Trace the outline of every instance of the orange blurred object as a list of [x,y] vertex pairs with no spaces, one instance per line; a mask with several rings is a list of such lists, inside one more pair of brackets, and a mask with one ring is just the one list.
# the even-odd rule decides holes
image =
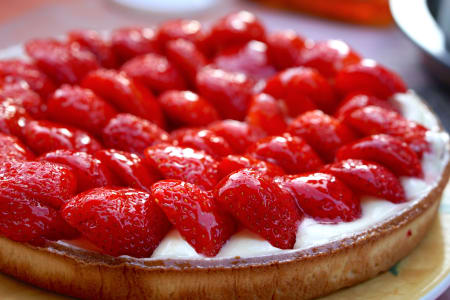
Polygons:
[[390,12],[388,0],[254,0],[268,5],[290,9],[293,9],[308,13],[325,17],[359,24],[383,26],[392,24],[392,17]]

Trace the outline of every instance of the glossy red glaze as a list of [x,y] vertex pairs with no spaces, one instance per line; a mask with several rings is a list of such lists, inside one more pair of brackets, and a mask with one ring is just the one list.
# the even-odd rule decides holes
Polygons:
[[28,114],[34,118],[40,119],[45,118],[45,106],[38,93],[37,93],[31,89],[26,81],[18,79],[12,77],[8,77],[2,80],[0,77],[0,101],[4,101],[8,98],[8,102],[24,108]]
[[390,110],[396,111],[396,108],[388,101],[367,94],[359,93],[352,93],[343,99],[339,105],[334,115],[337,118],[341,120],[345,119],[345,117],[358,108],[362,108],[368,106],[378,106]]
[[186,40],[195,44],[199,42],[203,39],[204,34],[202,31],[202,26],[200,22],[196,20],[184,19],[177,19],[171,20],[165,22],[160,25],[157,31],[157,40],[160,48],[164,51],[169,41],[180,39]]
[[127,27],[114,30],[111,35],[111,39],[112,47],[113,51],[119,60],[119,62],[124,62],[136,56],[137,56],[149,53],[159,53],[159,46],[156,38],[156,34],[154,28],[138,27]]
[[117,60],[111,46],[111,44],[104,39],[102,37],[97,31],[91,30],[75,30],[68,33],[68,39],[69,43],[78,43],[82,47],[90,52],[95,55],[99,64],[105,68],[113,68],[117,66]]
[[280,102],[276,100],[271,96],[267,94],[261,93],[263,94],[257,94],[253,96],[247,116],[246,121],[251,125],[259,128],[263,131],[268,135],[275,135],[283,133],[286,129],[287,125],[286,120],[287,117],[284,112]]
[[293,67],[299,65],[301,57],[301,53],[304,48],[305,44],[305,40],[292,30],[285,30],[279,31],[273,33],[269,33],[267,37],[268,53],[271,62],[280,70]]
[[0,133],[0,160],[30,160],[34,159],[34,154],[16,137]]
[[14,105],[14,100],[8,99],[0,101],[0,132],[10,135],[13,135],[22,138],[25,126],[30,122],[31,118],[24,108],[15,104]]
[[222,178],[232,173],[241,169],[247,168],[256,170],[262,174],[270,176],[280,176],[284,174],[284,172],[281,168],[274,164],[261,160],[256,159],[248,155],[228,155],[221,160],[218,167],[219,173],[219,177]]

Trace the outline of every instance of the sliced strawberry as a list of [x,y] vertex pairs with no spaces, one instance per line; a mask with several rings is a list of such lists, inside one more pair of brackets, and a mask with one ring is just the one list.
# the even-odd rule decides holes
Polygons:
[[42,39],[38,40],[32,40],[26,43],[25,48],[27,53],[35,62],[39,69],[44,72],[55,81],[59,83],[77,83],[89,72],[98,68],[99,66],[95,56],[90,52],[83,49],[78,45],[68,44],[52,39]]
[[100,150],[94,156],[99,159],[112,171],[114,175],[118,177],[123,185],[149,192],[152,184],[157,180],[157,176],[150,172],[143,161],[137,154],[111,149],[108,150]]
[[156,93],[160,93],[169,90],[182,90],[186,89],[187,85],[181,74],[169,60],[163,56],[153,53],[152,53],[141,56],[135,57],[124,64],[121,69],[124,72],[133,79],[142,83],[147,87]]
[[202,26],[200,22],[196,20],[182,19],[177,19],[171,20],[165,22],[160,25],[157,31],[157,39],[160,49],[165,50],[168,42],[179,39],[185,40],[191,42],[195,44],[199,42],[203,37]]
[[253,96],[248,113],[246,119],[249,124],[254,126],[260,128],[268,135],[275,135],[280,134],[284,132],[287,126],[285,118],[286,118],[280,103],[271,96],[267,94],[257,94]]
[[368,93],[379,97],[383,99],[389,98],[391,96],[395,93],[401,93],[406,92],[406,85],[397,74],[374,61],[369,59],[365,59],[356,64],[350,65],[342,69],[337,75],[335,85],[341,95],[346,95],[353,92],[359,92]]
[[130,114],[119,114],[112,118],[103,130],[103,142],[108,147],[139,154],[141,154],[145,148],[160,142],[164,142],[169,140],[169,135],[162,129],[150,122]]
[[249,146],[260,139],[266,135],[261,129],[252,126],[247,123],[242,122],[234,120],[221,120],[210,124],[207,129],[209,129],[218,135],[223,137],[228,143],[231,147],[235,153],[242,153],[246,151]]
[[72,171],[67,167],[59,165],[54,163],[41,161],[37,162],[33,161],[0,161],[0,180],[2,187],[13,190],[25,197],[39,201],[44,204],[55,208],[59,208],[63,204],[75,193],[77,186],[76,178]]
[[342,160],[350,158],[373,161],[385,166],[394,172],[397,176],[406,176],[423,177],[421,163],[416,154],[407,144],[399,139],[385,134],[380,134],[367,137],[350,144],[341,147],[337,153],[336,157],[338,160]]
[[216,159],[231,154],[232,150],[229,145],[227,141],[222,137],[207,129],[194,129],[184,128],[172,132],[170,136],[172,141],[173,141],[174,145],[179,145],[185,147],[190,147],[198,150],[202,150]]
[[115,185],[115,179],[112,174],[104,163],[92,155],[85,152],[79,152],[67,150],[58,150],[53,152],[49,152],[42,156],[40,160],[56,163],[66,166],[75,174],[78,184],[77,192],[82,192],[92,188]]
[[345,119],[345,117],[358,108],[362,108],[368,106],[378,106],[390,110],[397,110],[394,106],[387,101],[367,94],[359,93],[350,94],[342,100],[334,115],[337,118],[341,120]]
[[322,171],[332,174],[342,181],[351,188],[361,193],[385,199],[394,203],[400,203],[406,201],[404,190],[398,178],[393,173],[383,166],[376,163],[361,160],[347,159],[326,166]]
[[0,133],[0,160],[30,160],[34,159],[34,154],[16,137]]
[[322,162],[318,155],[314,151],[302,138],[291,135],[287,133],[280,136],[271,136],[260,140],[248,149],[248,154],[258,159],[270,162],[282,168],[287,174],[294,174],[316,170],[322,166]]
[[103,128],[116,113],[115,109],[102,99],[94,94],[91,90],[75,86],[63,85],[52,94],[47,101],[47,111],[49,119],[70,125],[75,126],[97,135],[101,134]]
[[401,139],[406,142],[417,155],[421,158],[423,153],[428,151],[430,146],[426,140],[426,133],[427,129],[423,126],[415,122],[406,119],[397,112],[385,109],[381,107],[373,106],[369,106],[354,110],[351,114],[345,117],[344,121],[353,128],[364,135],[370,135],[384,133]]
[[282,190],[271,180],[267,177],[254,170],[244,169],[233,173],[220,181],[215,190],[216,198],[221,206],[229,212],[247,228],[259,234],[277,248],[286,249],[292,249],[295,243],[298,226],[302,218],[301,214],[293,199],[288,192]]
[[289,113],[292,117],[296,117],[297,115],[306,111],[315,109],[316,107],[328,113],[333,112],[337,105],[337,101],[330,85],[327,80],[314,69],[302,67],[297,67],[288,69],[271,78],[267,82],[264,92],[269,94],[278,99],[283,99],[287,106]]
[[299,175],[289,175],[277,178],[275,180],[281,188],[290,192],[303,212],[307,215],[321,222],[331,223],[350,222],[361,217],[361,207],[359,198],[353,194],[351,190],[342,182],[332,175],[319,172]]
[[171,122],[176,125],[193,126],[204,126],[219,119],[218,113],[214,107],[206,100],[197,94],[189,91],[167,91],[158,98],[158,101],[164,113]]
[[19,79],[15,79],[11,77],[7,77],[7,78],[3,80],[0,77],[0,101],[4,101],[5,99],[9,99],[9,102],[17,105],[24,108],[29,115],[35,118],[40,119],[45,118],[45,106],[40,96],[36,92],[31,89],[26,81]]
[[336,119],[318,110],[314,110],[305,113],[296,118],[289,126],[288,132],[295,136],[302,137],[324,160],[329,162],[334,160],[335,153],[341,146],[350,142],[354,141],[356,137],[352,130],[344,124]]
[[157,203],[171,222],[189,244],[199,253],[211,257],[215,256],[236,230],[236,225],[233,219],[219,208],[215,202],[211,192],[207,192],[193,184],[177,180],[163,180],[154,184],[152,188],[152,195]]
[[195,184],[207,190],[213,188],[216,184],[218,180],[218,162],[209,155],[202,151],[174,146],[160,145],[150,147],[145,150],[145,158],[150,167],[157,171],[166,179],[176,179]]
[[103,39],[99,33],[93,30],[76,30],[68,33],[68,37],[69,43],[78,43],[82,47],[90,52],[96,56],[98,62],[102,67],[107,68],[113,68],[117,66],[117,61],[114,53],[110,44]]
[[14,100],[10,99],[5,99],[7,100],[0,101],[0,132],[10,135],[13,135],[22,138],[24,129],[28,122],[32,120],[30,115],[26,111],[23,107],[14,104]]
[[297,66],[300,62],[300,56],[303,49],[305,45],[305,40],[295,32],[291,30],[284,30],[268,34],[267,40],[268,50],[269,57],[272,63],[280,70]]
[[241,73],[235,73],[226,71],[212,67],[205,67],[198,72],[196,81],[199,94],[205,98],[213,104],[223,118],[242,120],[246,114],[250,103],[253,83],[247,76]]
[[119,58],[120,62],[124,62],[136,56],[137,56],[149,53],[159,53],[159,47],[157,42],[155,30],[151,28],[137,27],[128,27],[114,30],[111,36],[112,47],[115,55]]
[[160,208],[156,204],[150,194],[130,188],[98,188],[79,194],[72,198],[62,209],[62,216],[68,223],[80,231],[83,235],[107,254],[114,256],[127,255],[137,257],[149,257],[169,230],[170,225]]
[[124,73],[113,70],[100,69],[94,72],[89,73],[84,79],[82,83],[83,87],[90,89],[96,94],[112,104],[118,109],[124,112],[130,113],[142,118],[150,120],[159,126],[164,128],[165,124],[162,112],[156,100],[149,90],[140,84],[136,82]]
[[284,172],[281,168],[274,164],[261,160],[256,159],[248,155],[228,155],[221,160],[218,167],[219,177],[222,178],[232,173],[241,169],[248,168],[256,170],[261,173],[270,176],[279,176],[284,174]]

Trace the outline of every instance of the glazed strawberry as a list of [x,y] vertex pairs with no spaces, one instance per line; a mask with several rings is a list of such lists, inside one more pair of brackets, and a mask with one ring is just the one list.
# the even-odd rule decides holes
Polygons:
[[190,147],[198,150],[202,150],[208,154],[215,158],[220,158],[227,155],[232,153],[232,150],[226,140],[222,137],[207,129],[195,129],[183,128],[172,132],[170,136],[173,144],[185,147]]
[[118,58],[120,62],[124,62],[136,56],[137,56],[149,53],[159,53],[159,47],[156,39],[156,35],[155,30],[151,28],[139,27],[128,27],[124,28],[117,29],[112,32],[111,39],[112,47],[113,51]]
[[256,170],[262,174],[270,176],[279,176],[284,174],[284,172],[281,168],[274,164],[261,160],[256,159],[248,155],[229,155],[221,159],[218,167],[219,177],[222,178],[232,173],[241,169],[248,168]]
[[293,199],[288,192],[282,190],[269,178],[254,170],[244,169],[233,173],[220,181],[215,190],[215,194],[220,205],[228,211],[247,228],[255,232],[267,240],[275,247],[283,249],[292,249],[295,243],[298,226],[302,218],[302,216]]
[[337,75],[335,85],[337,89],[343,96],[353,92],[361,92],[374,95],[384,99],[388,98],[394,94],[406,92],[406,85],[397,74],[374,61],[369,59],[365,59],[356,64],[350,65],[342,69]]
[[299,114],[309,110],[313,110],[317,107],[327,113],[333,112],[337,105],[333,91],[327,80],[314,69],[302,67],[298,67],[288,69],[282,72],[268,80],[264,91],[277,99],[283,99],[287,106],[290,116],[295,117]]
[[160,95],[158,101],[166,117],[170,120],[172,124],[188,126],[204,126],[219,119],[218,113],[212,105],[202,97],[197,94],[190,91],[168,91]]
[[145,157],[148,164],[152,169],[158,171],[163,178],[170,179],[176,179],[185,181],[197,185],[206,190],[212,189],[216,184],[218,180],[218,170],[217,172],[218,163],[214,158],[202,151],[174,146],[162,145],[149,147],[145,151]]
[[165,50],[167,44],[171,41],[180,39],[188,41],[194,43],[198,43],[203,37],[202,27],[201,23],[196,20],[182,19],[176,19],[174,20],[170,20],[163,23],[158,28],[156,37],[159,45],[160,49]]
[[329,162],[334,160],[335,153],[341,146],[350,142],[354,141],[356,137],[352,130],[340,121],[318,110],[314,110],[305,113],[296,118],[289,126],[288,132],[295,136],[302,137],[324,160]]
[[33,64],[16,59],[10,59],[6,60],[0,60],[0,77],[4,78],[7,77],[11,77],[18,80],[23,80],[27,82],[31,89],[38,93],[42,97],[45,99],[55,88],[54,84],[50,79]]
[[256,80],[263,79],[273,76],[276,72],[275,68],[270,63],[268,55],[267,45],[262,42],[253,40],[243,45],[230,46],[224,49],[217,54],[212,62],[219,68],[231,72],[241,72]]
[[89,72],[98,68],[99,66],[94,55],[88,51],[80,48],[79,45],[67,44],[61,42],[53,39],[41,39],[39,40],[32,40],[26,43],[25,48],[27,53],[35,62],[39,69],[46,73],[50,77],[58,83],[77,83]]
[[234,120],[222,120],[211,123],[208,127],[209,129],[218,135],[223,137],[228,143],[231,147],[235,153],[241,153],[245,152],[248,147],[260,139],[265,136],[264,132],[260,129],[252,126],[247,123]]
[[75,193],[77,186],[76,177],[70,169],[64,166],[49,162],[41,161],[0,161],[0,181],[3,188],[13,190],[24,197],[33,199],[51,207],[58,208],[68,200]]
[[338,160],[343,160],[349,158],[373,161],[385,166],[394,172],[397,176],[407,176],[422,177],[423,175],[421,164],[415,152],[404,142],[394,137],[384,134],[380,134],[367,137],[350,144],[341,147],[337,153],[336,158]]
[[77,86],[63,85],[52,94],[47,101],[47,111],[49,118],[54,121],[59,122],[78,127],[92,133],[97,135],[101,134],[103,127],[107,124],[109,120],[115,116],[116,112],[114,108],[101,98],[96,95],[89,89],[82,88]]
[[280,103],[271,96],[267,94],[257,94],[253,96],[247,116],[246,120],[249,124],[254,126],[260,128],[268,135],[275,135],[280,134],[284,132],[287,126],[285,118],[286,118]]
[[397,110],[394,106],[387,101],[367,94],[359,93],[353,93],[344,98],[338,107],[334,115],[337,118],[341,120],[345,119],[345,117],[358,108],[362,108],[366,106],[378,106],[390,110]]
[[58,151],[49,152],[39,158],[42,160],[60,164],[66,166],[75,174],[78,183],[77,188],[77,192],[82,192],[92,188],[115,185],[115,181],[113,175],[104,163],[92,155],[85,152],[79,152],[67,150],[56,150]]
[[258,159],[272,163],[282,168],[286,173],[293,174],[316,170],[322,166],[322,161],[312,148],[301,138],[286,133],[280,136],[272,136],[264,138],[260,140],[248,149],[248,154]]
[[373,162],[351,159],[346,159],[326,166],[322,171],[332,174],[342,181],[351,188],[360,192],[360,193],[385,199],[394,203],[400,203],[406,201],[404,190],[398,178],[393,173],[383,166]]
[[355,110],[344,119],[345,123],[364,135],[370,135],[384,133],[401,139],[406,142],[417,155],[421,158],[423,153],[429,150],[429,145],[425,138],[427,129],[423,126],[415,122],[406,119],[401,115],[394,111],[375,106],[368,106]]
[[93,30],[76,30],[68,33],[68,37],[69,43],[77,43],[83,48],[94,54],[97,59],[98,63],[105,68],[114,68],[117,64],[116,58],[114,53],[110,44],[103,39],[99,33]]
[[226,71],[212,67],[205,67],[198,72],[196,80],[199,94],[205,98],[213,104],[223,118],[242,120],[246,114],[250,103],[253,83],[247,76],[241,73],[235,73]]
[[84,131],[71,127],[62,125],[48,121],[43,120],[41,121],[29,121],[24,129],[24,140],[27,146],[31,148],[36,154],[41,154],[60,149],[79,151],[84,151],[90,153],[92,153],[102,148],[101,144],[93,137]]
[[302,51],[305,45],[305,40],[292,30],[284,30],[268,34],[267,38],[268,52],[269,57],[271,62],[280,70],[293,67],[299,65]]
[[127,112],[151,121],[161,127],[165,127],[165,122],[160,108],[156,100],[149,90],[140,84],[136,82],[124,73],[113,70],[100,69],[94,72],[89,73],[84,79],[82,83],[83,87],[90,89],[97,95],[116,107],[119,111]]
[[123,185],[149,192],[152,184],[156,181],[157,177],[156,175],[152,174],[143,161],[137,154],[111,149],[107,150],[101,150],[96,153],[95,157],[102,161],[103,164],[107,166],[120,181]]
[[152,195],[169,220],[177,229],[186,241],[199,253],[209,257],[216,256],[222,247],[233,234],[236,230],[236,225],[233,219],[219,208],[215,202],[211,192],[207,192],[193,184],[177,180],[163,180],[154,184],[152,188]]
[[289,191],[303,212],[309,216],[320,222],[330,223],[349,222],[353,221],[361,216],[361,208],[360,201],[345,184],[332,175],[318,172],[299,175],[288,175],[276,179],[276,181],[282,189]]
[[35,91],[31,90],[27,82],[23,80],[8,77],[4,80],[0,79],[0,101],[4,101],[6,99],[10,99],[10,103],[12,103],[25,109],[29,115],[35,118],[40,119],[44,118],[45,114],[44,112],[45,108],[44,104],[39,95]]
[[118,114],[117,116],[110,120],[104,129],[102,135],[104,144],[108,147],[139,154],[141,154],[145,148],[157,143],[168,141],[169,137],[167,133],[156,125],[146,120],[130,114]]
[[21,138],[23,134],[24,128],[31,118],[24,108],[15,104],[13,99],[6,99],[0,102],[0,132],[10,135],[14,135]]
[[0,160],[30,160],[34,159],[34,154],[16,137],[0,133]]
[[361,57],[349,47],[349,45],[342,41],[338,40],[329,40],[313,43],[310,47],[306,47],[302,54],[301,62],[303,66],[314,68],[325,77],[328,78],[334,77],[340,70],[347,66],[358,63],[361,59]]
[[129,76],[135,80],[140,82],[156,93],[160,93],[167,90],[181,90],[186,89],[187,85],[181,74],[169,60],[163,56],[153,53],[152,53],[136,57],[126,62],[121,69]]
[[99,247],[107,254],[114,256],[127,255],[135,257],[149,257],[169,230],[170,225],[160,208],[155,203],[150,194],[130,188],[96,188],[80,194],[72,198],[62,209],[62,216],[69,224],[79,230],[86,238]]

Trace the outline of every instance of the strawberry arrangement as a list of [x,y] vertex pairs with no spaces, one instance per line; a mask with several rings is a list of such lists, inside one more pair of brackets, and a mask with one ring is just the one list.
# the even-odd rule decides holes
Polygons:
[[252,13],[241,11],[224,16],[206,29],[196,20],[171,20],[155,28],[130,27],[114,30],[107,38],[91,30],[71,31],[65,40],[38,39],[27,42],[25,48],[30,60],[7,59],[0,62],[0,233],[13,240],[42,246],[47,240],[86,238],[106,254],[149,257],[173,226],[199,254],[214,257],[234,233],[244,227],[256,233],[278,248],[291,249],[295,244],[298,227],[305,216],[326,223],[349,222],[361,217],[361,197],[369,194],[398,204],[407,200],[398,176],[423,177],[420,159],[430,148],[425,138],[426,128],[403,117],[388,100],[393,94],[405,92],[407,87],[396,74],[378,63],[360,56],[344,42],[335,40],[314,42],[288,30],[270,33]]

